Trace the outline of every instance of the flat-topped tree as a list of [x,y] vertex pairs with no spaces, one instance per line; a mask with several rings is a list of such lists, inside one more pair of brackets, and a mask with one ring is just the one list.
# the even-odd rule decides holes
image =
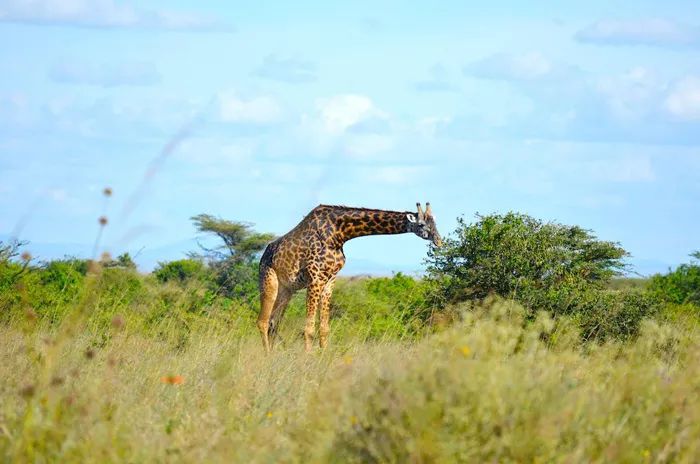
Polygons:
[[191,218],[198,231],[215,235],[223,242],[213,247],[206,247],[200,243],[203,253],[194,252],[189,254],[191,258],[201,260],[206,259],[217,286],[217,292],[232,297],[243,298],[252,301],[257,298],[257,275],[258,271],[256,259],[268,243],[275,238],[275,234],[255,232],[251,223],[227,220],[207,214],[200,214]]
[[340,206],[320,205],[312,210],[294,229],[268,245],[260,261],[260,285],[261,308],[257,324],[266,350],[270,351],[270,343],[276,332],[289,301],[294,293],[303,288],[307,288],[306,308],[307,312],[304,334],[306,351],[311,349],[315,328],[316,313],[320,310],[320,347],[326,347],[329,331],[329,304],[337,274],[346,262],[343,247],[345,242],[359,236],[413,233],[437,246],[441,245],[441,239],[436,227],[430,204],[426,204],[425,213],[418,202],[417,213],[406,211],[402,212]]
[[253,224],[245,222],[227,220],[208,214],[200,214],[190,218],[199,232],[214,234],[222,240],[223,244],[213,249],[206,248],[200,244],[204,251],[214,258],[219,259],[227,259],[231,258],[235,261],[252,261],[255,257],[269,242],[275,238],[274,234],[257,232],[253,230]]

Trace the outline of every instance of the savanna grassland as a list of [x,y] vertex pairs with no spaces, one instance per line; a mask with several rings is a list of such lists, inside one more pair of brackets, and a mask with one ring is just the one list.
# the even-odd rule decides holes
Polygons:
[[[417,279],[398,274],[390,278],[342,278],[333,299],[330,348],[306,354],[302,347],[303,294],[296,295],[283,322],[281,337],[271,354],[265,354],[255,327],[256,307],[252,260],[218,267],[193,260],[162,264],[153,274],[138,274],[127,256],[95,262],[72,259],[32,264],[31,258],[6,245],[0,276],[0,455],[5,462],[685,462],[700,462],[700,336],[694,263],[650,280],[617,280],[603,273],[620,253],[583,233],[581,244],[591,254],[581,262],[545,255],[540,261],[527,253],[547,253],[544,233],[557,232],[515,219],[518,232],[499,248],[510,220],[506,216],[494,232],[478,224],[481,236],[468,227],[448,242],[442,255],[433,255],[427,278]],[[537,263],[558,262],[557,270],[525,271]],[[455,268],[459,254],[467,256],[473,273]],[[229,283],[225,289],[221,279],[223,266]],[[511,289],[505,276],[517,276]],[[527,240],[534,229],[536,248]],[[507,249],[507,256],[490,252]]]

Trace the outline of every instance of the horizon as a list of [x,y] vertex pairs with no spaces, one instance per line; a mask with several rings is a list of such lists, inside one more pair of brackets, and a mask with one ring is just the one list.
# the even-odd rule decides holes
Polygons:
[[[443,237],[455,231],[456,218],[512,211],[591,230],[599,239],[618,242],[633,256],[627,261],[642,275],[661,273],[689,261],[697,243],[700,149],[700,4],[683,1],[570,4],[499,2],[476,8],[455,1],[403,9],[400,2],[329,5],[319,2],[245,6],[189,1],[136,3],[110,0],[37,1],[0,0],[0,57],[4,71],[0,83],[0,241],[17,236],[38,259],[53,259],[77,253],[89,259],[99,230],[98,217],[109,217],[98,251],[136,254],[140,269],[147,272],[159,261],[182,259],[199,237],[189,219],[200,212],[255,224],[255,230],[283,235],[318,203],[404,211],[430,200]],[[347,243],[345,274],[420,273],[428,244],[414,236],[365,237]],[[106,186],[114,190],[110,199],[100,193]]]

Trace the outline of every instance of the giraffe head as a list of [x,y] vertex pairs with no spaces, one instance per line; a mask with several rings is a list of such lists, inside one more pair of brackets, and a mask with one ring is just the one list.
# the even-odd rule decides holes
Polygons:
[[442,243],[441,237],[436,226],[430,203],[426,203],[426,209],[423,211],[420,203],[417,203],[417,216],[410,213],[406,216],[409,222],[409,231],[426,240],[431,240],[434,245],[439,247]]

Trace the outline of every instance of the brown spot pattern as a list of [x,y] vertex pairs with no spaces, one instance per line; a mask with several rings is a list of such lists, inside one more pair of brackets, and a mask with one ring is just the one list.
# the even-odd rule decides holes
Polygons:
[[307,287],[307,313],[304,335],[306,349],[311,351],[315,328],[316,314],[320,312],[319,343],[322,348],[327,345],[329,331],[329,305],[336,276],[346,262],[342,244],[356,237],[371,235],[400,234],[414,231],[407,217],[412,212],[403,212],[329,205],[318,205],[292,230],[268,245],[260,260],[260,276],[261,308],[257,323],[265,348],[269,351],[287,305],[294,292]]

